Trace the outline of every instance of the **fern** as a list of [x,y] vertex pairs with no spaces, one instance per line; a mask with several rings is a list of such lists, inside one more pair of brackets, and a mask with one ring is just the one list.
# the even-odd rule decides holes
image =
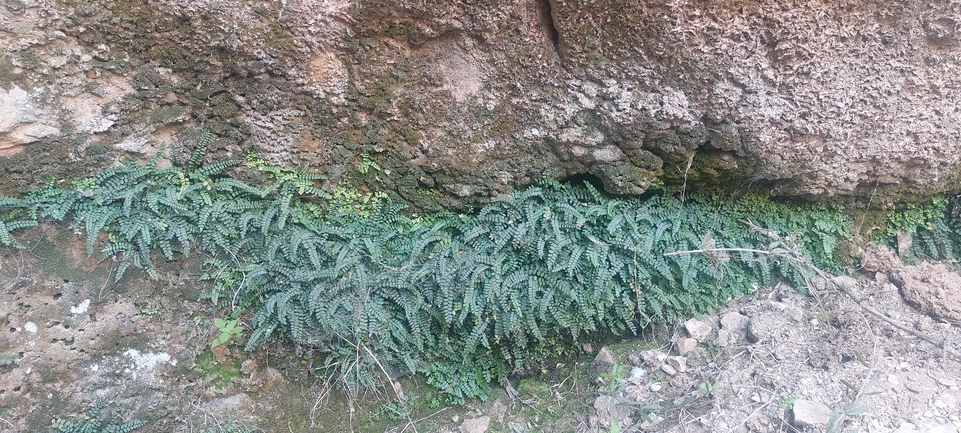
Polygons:
[[70,422],[60,418],[54,418],[50,426],[52,431],[56,433],[125,433],[133,431],[145,425],[145,421],[122,422],[114,413],[105,413],[104,409],[106,402],[100,401],[89,410],[84,420],[77,422]]
[[[134,266],[157,278],[156,257],[173,260],[199,250],[209,256],[202,279],[208,283],[205,298],[237,317],[250,309],[251,333],[246,346],[251,350],[277,337],[314,348],[340,369],[349,394],[375,384],[380,362],[423,374],[454,402],[487,394],[490,381],[537,366],[553,354],[572,352],[581,339],[636,332],[650,322],[704,311],[780,276],[801,282],[805,277],[789,264],[753,256],[663,255],[670,252],[703,248],[765,247],[767,241],[744,227],[743,219],[797,238],[800,245],[825,268],[842,269],[831,255],[848,236],[844,214],[828,205],[784,206],[752,195],[736,200],[689,195],[684,202],[667,194],[643,201],[607,198],[591,186],[568,186],[544,178],[526,190],[496,199],[473,216],[444,214],[412,218],[388,198],[371,195],[346,203],[332,198],[316,185],[322,177],[305,169],[279,168],[250,157],[243,164],[264,173],[269,181],[253,186],[229,176],[237,160],[202,164],[207,135],[184,166],[160,169],[128,163],[75,183],[70,189],[46,188],[21,199],[0,199],[0,242],[14,246],[14,233],[44,218],[65,219],[86,233],[87,253],[120,258],[117,279]],[[924,251],[958,251],[944,242],[957,242],[951,221],[915,230]]]
[[206,153],[209,142],[212,134],[206,130],[201,136],[195,146],[195,149],[187,163],[187,167],[192,168],[198,167],[203,160],[203,158]]

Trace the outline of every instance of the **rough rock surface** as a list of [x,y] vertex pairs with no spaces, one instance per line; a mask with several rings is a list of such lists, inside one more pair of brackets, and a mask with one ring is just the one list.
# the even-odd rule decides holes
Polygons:
[[802,399],[798,399],[794,401],[792,409],[793,422],[796,427],[801,428],[827,424],[831,415],[831,409],[822,403],[810,400]]
[[921,311],[940,319],[952,321],[961,321],[961,275],[951,270],[947,265],[939,264],[922,263],[915,266],[908,266],[891,271],[891,281],[900,288],[903,297],[909,302],[918,306]]
[[[147,3],[137,1],[11,0],[0,5],[0,171],[5,189],[23,189],[49,177],[74,177],[127,156],[143,157],[155,152],[162,141],[182,149],[203,129],[213,132],[212,153],[240,156],[253,150],[280,164],[309,165],[327,174],[330,185],[362,184],[387,190],[425,209],[482,201],[548,174],[560,178],[581,174],[595,175],[611,193],[636,194],[662,183],[693,186],[731,181],[766,185],[772,193],[814,196],[928,192],[951,187],[961,160],[959,116],[961,5],[950,1],[720,1],[526,0],[492,1],[296,0],[273,2],[159,0]],[[356,170],[366,154],[381,170]]]

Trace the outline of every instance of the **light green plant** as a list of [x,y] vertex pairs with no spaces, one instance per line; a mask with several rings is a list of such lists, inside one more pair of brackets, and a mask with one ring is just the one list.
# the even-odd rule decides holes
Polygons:
[[624,376],[624,370],[625,366],[621,364],[616,364],[612,366],[610,373],[601,373],[600,377],[603,383],[605,383],[609,392],[614,393],[625,386],[627,382]]
[[402,399],[394,399],[375,408],[370,414],[370,418],[375,421],[386,419],[393,421],[409,420],[411,415],[412,405],[409,397]]
[[713,396],[713,392],[715,387],[714,383],[709,381],[705,381],[700,383],[698,387],[700,391],[704,393],[704,395],[709,397]]
[[243,327],[239,323],[238,319],[231,319],[215,318],[215,325],[220,332],[220,335],[211,342],[211,347],[216,347],[229,341],[232,336],[239,336],[243,331]]
[[850,403],[840,411],[832,409],[825,431],[828,433],[839,433],[843,431],[844,424],[847,418],[862,415],[868,412],[867,406],[863,403],[862,398],[868,396],[880,393],[879,391],[873,392],[870,390],[877,384],[877,375],[871,375],[863,386],[857,387],[844,380],[840,380],[844,385],[855,394]]
[[373,159],[373,157],[368,153],[365,152],[361,154],[361,158],[359,162],[357,167],[357,171],[361,174],[367,174],[370,170],[381,171],[382,169]]
[[619,433],[620,431],[620,422],[617,420],[613,420],[611,424],[611,426],[609,430],[610,433]]

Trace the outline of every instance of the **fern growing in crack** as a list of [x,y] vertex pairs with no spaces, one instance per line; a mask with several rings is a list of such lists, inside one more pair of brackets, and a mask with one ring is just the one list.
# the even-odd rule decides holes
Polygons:
[[[47,188],[21,199],[0,199],[0,243],[15,245],[12,233],[46,218],[71,219],[74,229],[84,233],[88,252],[119,258],[118,279],[132,266],[158,278],[156,260],[172,260],[200,251],[206,255],[207,298],[235,318],[247,312],[252,328],[246,347],[253,350],[276,336],[318,349],[339,371],[350,394],[377,382],[383,363],[425,376],[454,402],[487,394],[490,382],[513,372],[533,370],[550,357],[573,352],[580,342],[601,336],[634,334],[651,322],[708,310],[779,276],[804,281],[789,264],[737,252],[697,255],[664,255],[676,251],[758,246],[767,241],[744,226],[743,219],[797,238],[797,244],[824,269],[842,268],[831,256],[837,243],[850,236],[842,212],[829,206],[787,207],[751,195],[732,202],[711,197],[659,195],[645,201],[606,198],[589,185],[571,186],[544,179],[524,191],[496,199],[472,216],[441,214],[423,218],[409,216],[386,196],[367,195],[361,206],[330,195],[316,185],[323,177],[305,170],[274,167],[257,158],[203,164],[203,142],[183,167],[159,168],[128,163],[74,183],[69,189]],[[252,186],[230,176],[232,168],[240,164],[263,173],[268,181]]]
[[145,425],[145,421],[136,421],[124,422],[114,413],[105,411],[106,402],[100,401],[88,410],[87,414],[82,421],[75,422],[71,422],[59,417],[53,419],[50,427],[53,432],[58,433],[125,433],[133,431]]

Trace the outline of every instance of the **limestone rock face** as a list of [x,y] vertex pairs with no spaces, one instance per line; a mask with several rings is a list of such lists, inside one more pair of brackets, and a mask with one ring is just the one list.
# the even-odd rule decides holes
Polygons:
[[[774,194],[818,197],[919,194],[955,187],[961,155],[961,4],[945,1],[601,0],[415,0],[292,0],[277,2],[170,0],[141,1],[11,0],[0,5],[0,175],[6,188],[25,188],[48,176],[74,177],[126,157],[148,157],[163,143],[186,149],[202,129],[213,133],[212,154],[240,156],[252,150],[277,163],[311,167],[326,174],[331,185],[360,184],[388,191],[424,209],[481,202],[547,175],[559,178],[583,174],[595,175],[611,193],[638,194],[663,183],[691,187],[727,182],[763,185]],[[365,159],[380,169],[357,170]]]

